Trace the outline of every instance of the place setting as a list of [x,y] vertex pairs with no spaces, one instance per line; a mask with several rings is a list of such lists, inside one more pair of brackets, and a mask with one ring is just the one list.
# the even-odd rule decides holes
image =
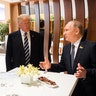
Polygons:
[[31,64],[26,65],[28,66],[23,66],[25,65],[20,66],[17,73],[20,78],[21,82],[21,84],[24,84],[30,86],[37,86],[46,85],[48,87],[55,88],[59,87],[54,80],[49,79],[49,77],[47,73],[49,72],[47,70],[43,71],[40,71],[39,68],[35,67]]

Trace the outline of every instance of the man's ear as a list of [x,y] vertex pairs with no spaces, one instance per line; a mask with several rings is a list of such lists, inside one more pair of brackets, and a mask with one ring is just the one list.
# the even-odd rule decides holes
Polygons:
[[75,28],[76,34],[79,34],[80,31],[79,28]]

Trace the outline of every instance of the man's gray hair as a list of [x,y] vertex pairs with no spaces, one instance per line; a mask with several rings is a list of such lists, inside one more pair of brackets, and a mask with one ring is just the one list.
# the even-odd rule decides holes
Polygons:
[[84,34],[84,28],[81,22],[80,22],[76,20],[73,21],[73,26],[79,28],[81,36],[82,35]]

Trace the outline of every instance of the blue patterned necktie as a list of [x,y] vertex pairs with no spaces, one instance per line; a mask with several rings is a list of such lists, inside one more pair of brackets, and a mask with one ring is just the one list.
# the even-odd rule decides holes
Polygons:
[[74,59],[75,49],[75,45],[73,43],[71,46],[72,51],[71,52],[71,62],[72,68],[73,70],[74,63]]
[[25,59],[25,65],[29,64],[30,62],[30,61],[29,48],[29,44],[27,36],[27,32],[25,32],[24,35],[24,47]]

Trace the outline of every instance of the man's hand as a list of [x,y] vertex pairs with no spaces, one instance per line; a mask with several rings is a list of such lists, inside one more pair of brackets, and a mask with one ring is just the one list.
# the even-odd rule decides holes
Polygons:
[[51,64],[47,58],[45,56],[44,61],[41,61],[39,65],[41,69],[45,69],[46,70],[51,68]]
[[86,74],[87,72],[85,68],[80,65],[80,63],[78,63],[78,65],[76,73],[74,75],[78,78],[86,78]]

